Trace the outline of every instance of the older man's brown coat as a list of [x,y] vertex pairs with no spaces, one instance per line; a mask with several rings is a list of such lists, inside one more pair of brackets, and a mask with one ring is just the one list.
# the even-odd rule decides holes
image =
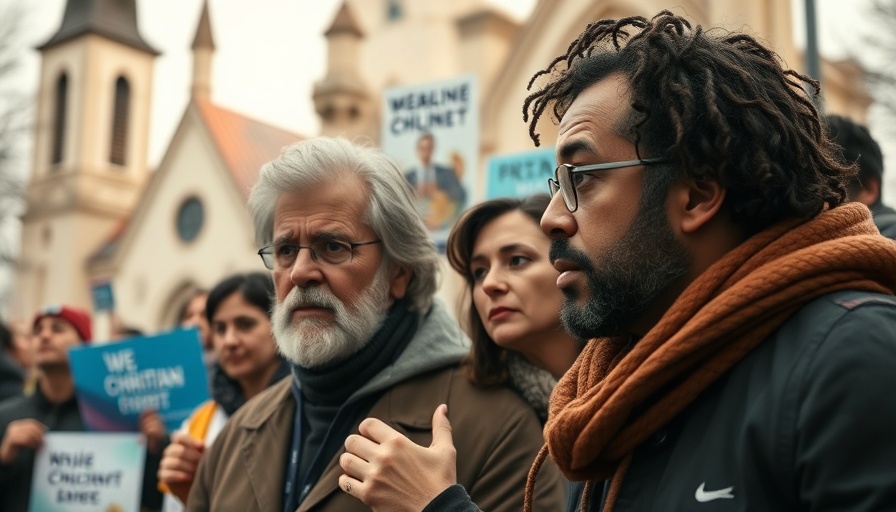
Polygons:
[[[397,384],[385,392],[374,405],[367,416],[380,419],[421,445],[428,446],[431,442],[431,420],[433,411],[441,403],[447,404],[457,453],[457,482],[464,486],[480,509],[491,512],[521,511],[527,473],[543,441],[540,423],[532,409],[511,390],[504,388],[485,390],[474,388],[467,379],[461,367],[455,365],[430,372]],[[290,377],[273,386],[240,409],[233,417],[203,459],[189,497],[187,510],[194,511],[280,512],[283,507],[284,476],[295,411],[295,401],[290,390]],[[342,450],[332,459],[317,483],[297,511],[368,511],[367,506],[338,488],[338,478],[343,472],[337,463]],[[563,510],[565,502],[565,482],[554,465],[546,465],[539,476],[534,509],[541,511]],[[350,432],[357,433],[357,423]]]

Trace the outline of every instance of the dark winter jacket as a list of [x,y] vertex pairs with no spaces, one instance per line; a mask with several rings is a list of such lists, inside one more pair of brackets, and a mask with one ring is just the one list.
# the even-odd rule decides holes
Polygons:
[[[682,414],[635,451],[615,504],[614,512],[689,511],[840,511],[863,512],[896,510],[896,345],[896,297],[862,292],[837,292],[809,302],[771,336],[705,392]],[[602,498],[599,487],[587,510],[600,512]]]
[[896,210],[879,202],[877,205],[871,207],[874,222],[883,236],[896,240]]

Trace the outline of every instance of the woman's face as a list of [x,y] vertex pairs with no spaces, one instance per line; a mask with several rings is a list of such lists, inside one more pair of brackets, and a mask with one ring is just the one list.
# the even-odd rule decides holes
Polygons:
[[214,313],[211,326],[213,345],[219,364],[227,375],[236,380],[249,380],[262,377],[268,374],[271,368],[279,363],[276,346],[271,334],[270,322],[266,313],[254,305],[246,301],[240,292],[235,292],[221,301]]
[[473,277],[472,300],[487,333],[501,347],[525,353],[546,342],[562,330],[559,311],[563,298],[555,283],[559,274],[551,264],[548,257],[550,242],[533,219],[517,209],[497,217],[485,225],[478,234],[470,261],[470,273]]

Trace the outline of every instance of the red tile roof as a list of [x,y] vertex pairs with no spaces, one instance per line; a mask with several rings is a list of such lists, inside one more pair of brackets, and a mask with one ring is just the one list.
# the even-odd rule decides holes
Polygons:
[[262,165],[278,157],[282,148],[303,140],[303,136],[247,117],[243,115],[217,106],[207,100],[197,98],[196,105],[211,135],[215,145],[240,191],[247,197]]
[[[211,135],[215,145],[236,185],[246,198],[257,177],[261,166],[279,155],[282,148],[305,139],[301,135],[249,118],[241,114],[216,106],[207,100],[197,99],[195,103],[201,116]],[[89,259],[90,265],[112,258],[119,248],[120,243],[130,224],[130,217],[124,217],[116,226],[107,238]],[[151,179],[158,178],[154,173]],[[144,186],[148,187],[151,180]]]

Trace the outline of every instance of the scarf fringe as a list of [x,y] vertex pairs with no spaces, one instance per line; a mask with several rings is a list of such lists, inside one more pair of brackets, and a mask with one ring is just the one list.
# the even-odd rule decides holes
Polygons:
[[532,512],[532,507],[534,499],[535,482],[538,474],[549,454],[547,445],[543,445],[539,451],[532,465],[528,474],[524,494],[524,512]]

